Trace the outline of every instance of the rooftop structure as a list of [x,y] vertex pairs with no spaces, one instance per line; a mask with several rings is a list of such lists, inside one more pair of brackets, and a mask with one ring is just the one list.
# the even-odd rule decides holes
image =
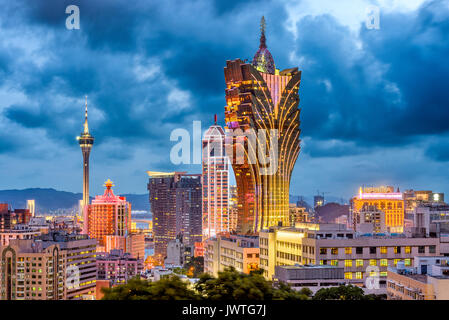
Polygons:
[[414,267],[405,267],[403,263],[398,264],[397,267],[388,267],[387,290],[387,298],[390,300],[449,300],[449,257],[440,256],[428,257],[418,256],[414,258]]

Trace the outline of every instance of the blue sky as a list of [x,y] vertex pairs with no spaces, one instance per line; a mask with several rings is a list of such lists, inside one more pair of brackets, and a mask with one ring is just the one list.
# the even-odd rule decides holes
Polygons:
[[[117,193],[146,193],[146,170],[186,170],[199,173],[200,165],[176,166],[170,163],[169,152],[174,143],[169,138],[173,128],[192,130],[192,121],[202,121],[204,129],[211,124],[215,113],[223,125],[225,98],[223,68],[227,59],[243,58],[251,60],[258,47],[260,16],[265,15],[267,23],[267,44],[279,69],[298,66],[303,71],[300,93],[302,150],[293,173],[290,193],[312,195],[318,189],[336,197],[349,198],[362,185],[388,184],[404,188],[427,189],[448,193],[449,129],[449,6],[447,1],[345,1],[134,1],[116,0],[78,1],[49,0],[35,1],[2,1],[0,15],[0,189],[51,187],[62,190],[81,192],[81,152],[75,138],[82,130],[84,95],[89,96],[90,128],[96,140],[91,156],[91,195],[102,192],[102,184],[108,177],[115,182]],[[67,30],[65,8],[72,4],[80,7],[80,30]],[[380,7],[380,29],[366,29],[366,9],[370,4]]]

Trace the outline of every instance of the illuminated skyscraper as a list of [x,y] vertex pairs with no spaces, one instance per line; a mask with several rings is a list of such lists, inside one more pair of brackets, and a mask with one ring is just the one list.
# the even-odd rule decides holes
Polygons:
[[27,200],[27,208],[30,212],[32,217],[36,216],[35,215],[35,200]]
[[210,127],[206,132],[203,139],[202,144],[203,157],[202,158],[202,170],[203,222],[203,240],[215,236],[220,233],[230,231],[229,210],[229,160],[225,154],[224,145],[224,140],[225,134],[221,126],[217,125],[215,115],[215,124]]
[[82,203],[83,207],[89,205],[89,160],[90,152],[92,148],[94,141],[94,137],[90,135],[88,125],[87,97],[86,95],[85,116],[84,129],[81,135],[77,139],[81,148],[83,156],[83,201]]
[[127,237],[131,229],[131,203],[127,202],[125,197],[118,196],[114,195],[112,188],[113,184],[108,178],[104,185],[106,189],[103,195],[98,195],[92,200],[92,204],[86,206],[84,212],[84,226],[83,233],[87,234],[92,238],[97,239],[98,245],[105,248],[107,236],[114,236]]
[[153,219],[154,257],[159,262],[163,262],[167,252],[167,246],[170,241],[175,240],[178,235],[182,236],[184,245],[193,247],[194,243],[202,241],[202,209],[201,200],[202,196],[201,179],[201,175],[197,174],[186,174],[186,172],[159,172],[147,171],[150,178],[148,183],[149,197]]
[[[262,17],[260,45],[251,65],[239,59],[226,62],[224,70],[226,85],[226,98],[227,104],[225,108],[226,130],[226,149],[228,156],[232,157],[231,161],[235,175],[238,193],[238,231],[242,233],[253,232],[273,226],[281,222],[287,226],[289,222],[289,190],[291,174],[300,150],[299,128],[300,120],[299,97],[298,92],[302,73],[296,67],[280,71],[275,68],[274,60],[266,45],[265,30],[265,21]],[[259,135],[257,142],[257,152],[255,145],[249,143],[247,136],[236,137],[237,131],[246,132],[252,129]],[[268,147],[264,150],[261,144],[262,140],[269,141]],[[266,139],[259,139],[262,132]],[[251,160],[251,155],[255,155],[256,161]],[[269,155],[269,162],[262,158]]]

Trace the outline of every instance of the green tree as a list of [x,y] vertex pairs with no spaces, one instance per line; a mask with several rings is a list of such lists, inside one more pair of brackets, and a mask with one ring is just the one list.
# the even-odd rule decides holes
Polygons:
[[313,300],[382,300],[384,297],[381,295],[375,295],[373,294],[365,295],[363,291],[360,287],[351,285],[342,285],[338,287],[324,288],[317,291],[315,295],[313,296]]
[[102,290],[104,294],[103,300],[198,300],[200,298],[195,291],[189,288],[187,283],[183,281],[177,276],[170,276],[154,282],[146,280],[136,279],[136,278],[129,280],[127,284],[119,285],[112,288],[103,288]]
[[204,258],[200,256],[201,257],[193,257],[188,263],[184,264],[184,269],[186,270],[186,274],[190,277],[197,278],[204,272]]
[[235,269],[231,267],[222,272],[219,272],[216,278],[206,274],[201,275],[195,287],[198,292],[206,299],[215,300],[260,300],[287,299],[292,300],[307,299],[307,297],[295,291],[288,286],[283,284],[276,288],[273,287],[271,282],[264,279],[261,271],[255,271],[248,274],[239,273]]

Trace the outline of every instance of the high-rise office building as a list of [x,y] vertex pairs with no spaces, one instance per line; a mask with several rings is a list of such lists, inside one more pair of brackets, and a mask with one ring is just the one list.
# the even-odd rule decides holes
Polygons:
[[110,281],[110,285],[116,285],[128,283],[128,280],[140,276],[140,274],[143,269],[143,258],[137,258],[128,253],[118,249],[114,249],[109,253],[99,253],[97,257],[97,279],[101,281],[106,280]]
[[35,215],[35,200],[27,200],[27,208],[30,212],[32,217],[36,216]]
[[215,124],[210,127],[205,134],[202,143],[202,149],[203,153],[202,160],[202,179],[203,201],[203,235],[204,239],[209,238],[221,233],[230,231],[229,206],[229,161],[225,153],[224,142],[225,134],[221,126],[217,125],[215,115]]
[[190,175],[183,172],[171,172],[169,173],[148,171],[149,179],[148,187],[149,193],[149,198],[153,215],[154,258],[159,262],[163,262],[166,256],[167,246],[168,242],[175,240],[178,234],[182,235],[185,246],[194,246],[194,242],[201,242],[202,238],[202,209],[201,200],[202,196],[201,179],[201,174]]
[[83,157],[83,196],[82,207],[89,205],[89,158],[90,154],[94,141],[94,137],[89,133],[88,122],[87,99],[86,95],[85,112],[85,116],[84,129],[80,136],[77,137],[77,139],[81,148]]
[[131,228],[131,203],[127,202],[125,197],[118,196],[114,195],[112,188],[113,184],[108,178],[104,185],[106,189],[103,195],[98,195],[93,199],[91,204],[86,206],[84,212],[84,224],[83,233],[88,235],[92,238],[97,240],[100,247],[105,247],[106,241],[106,236],[113,235],[127,237]]
[[181,235],[185,246],[193,248],[195,243],[202,242],[202,193],[201,174],[187,174],[182,176],[180,180],[175,184],[176,188],[176,234]]
[[[299,98],[298,92],[302,73],[296,68],[291,68],[280,71],[276,69],[272,55],[267,48],[265,34],[265,21],[262,17],[260,45],[251,64],[238,59],[226,62],[224,70],[226,85],[226,100],[227,104],[225,108],[226,130],[226,150],[232,164],[236,180],[238,193],[238,232],[243,233],[253,233],[281,222],[286,226],[289,222],[289,191],[291,174],[300,150],[299,127],[300,122],[299,118],[300,112],[298,108]],[[251,134],[251,129],[258,139],[251,139],[242,132]]]

